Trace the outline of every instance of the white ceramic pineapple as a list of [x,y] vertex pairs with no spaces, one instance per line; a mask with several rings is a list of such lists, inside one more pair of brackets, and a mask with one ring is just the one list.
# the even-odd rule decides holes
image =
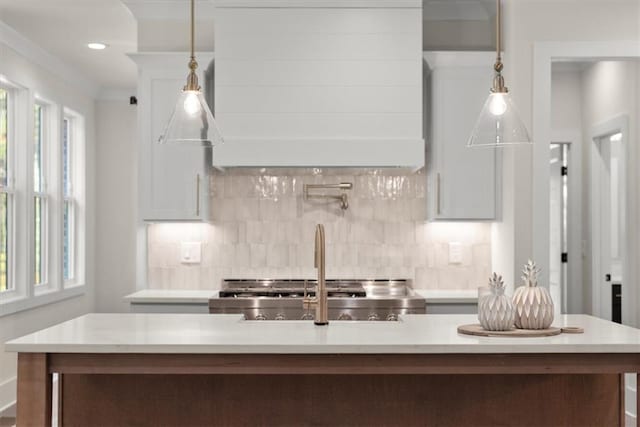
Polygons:
[[505,295],[505,287],[501,275],[500,277],[494,272],[489,281],[489,289],[490,293],[482,297],[478,306],[478,318],[482,327],[486,330],[491,331],[505,331],[513,328],[514,322],[514,308],[511,299]]
[[554,308],[550,293],[546,288],[537,286],[538,275],[540,271],[535,264],[530,259],[524,268],[522,278],[525,284],[514,291],[513,302],[515,309],[515,327],[522,329],[546,329],[550,327],[553,321],[554,315]]

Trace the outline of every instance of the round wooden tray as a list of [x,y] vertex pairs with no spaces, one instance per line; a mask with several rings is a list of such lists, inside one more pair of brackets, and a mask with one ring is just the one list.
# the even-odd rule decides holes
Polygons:
[[536,330],[514,329],[516,328],[506,331],[488,331],[482,328],[483,327],[479,324],[460,325],[457,329],[458,333],[469,335],[491,337],[544,337],[558,335],[562,333],[562,329],[556,327],[552,327],[547,329]]

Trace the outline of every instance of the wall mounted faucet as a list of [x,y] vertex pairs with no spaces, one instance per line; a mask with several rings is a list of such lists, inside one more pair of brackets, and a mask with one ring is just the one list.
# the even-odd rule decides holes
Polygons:
[[[304,200],[308,200],[313,198],[318,199],[332,199],[338,201],[342,210],[346,210],[349,206],[347,193],[344,191],[353,189],[353,183],[340,183],[338,184],[304,184],[303,188],[304,196]],[[328,194],[324,193],[316,194],[312,194],[314,190],[342,190],[342,194]]]

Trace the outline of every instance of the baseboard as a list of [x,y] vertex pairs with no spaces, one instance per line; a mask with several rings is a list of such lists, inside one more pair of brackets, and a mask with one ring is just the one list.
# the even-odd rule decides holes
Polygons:
[[13,377],[0,383],[0,417],[14,417],[16,409],[16,397],[17,381],[17,377]]
[[636,421],[636,417],[634,415],[627,412],[625,414],[625,426],[628,427],[633,427],[637,425]]
[[15,402],[6,407],[2,410],[0,410],[0,418],[15,418],[16,416],[16,406]]

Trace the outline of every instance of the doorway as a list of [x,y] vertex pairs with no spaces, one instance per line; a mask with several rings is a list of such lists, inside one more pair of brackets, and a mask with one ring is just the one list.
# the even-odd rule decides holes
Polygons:
[[553,143],[549,146],[551,151],[550,158],[550,247],[549,276],[550,290],[553,300],[558,302],[561,313],[567,313],[569,273],[567,266],[569,259],[569,234],[568,230],[569,194],[569,177],[568,179],[570,143]]
[[628,138],[628,126],[626,117],[620,117],[597,127],[592,136],[591,157],[591,223],[592,243],[591,248],[593,313],[599,317],[620,322],[625,314],[625,288],[627,269],[626,259],[628,251],[624,243],[628,241],[626,234],[626,186],[625,155]]

